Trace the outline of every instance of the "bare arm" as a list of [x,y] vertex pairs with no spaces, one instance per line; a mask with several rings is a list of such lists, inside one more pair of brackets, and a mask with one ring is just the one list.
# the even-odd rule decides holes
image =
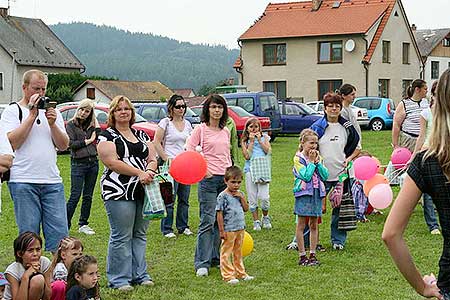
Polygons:
[[61,150],[65,150],[68,148],[69,144],[69,138],[67,134],[58,127],[56,121],[57,117],[57,113],[55,108],[48,108],[45,113],[47,119],[49,124],[50,129],[53,142],[58,149]]
[[219,232],[221,240],[226,238],[226,231],[225,233],[224,229],[223,212],[221,211],[216,211],[216,216]]
[[399,146],[398,145],[398,141],[402,123],[403,123],[406,116],[406,114],[403,103],[401,101],[397,106],[394,116],[392,131],[392,144],[394,148]]
[[3,154],[5,155],[0,155],[0,173],[4,173],[5,172],[9,169],[11,168],[13,161],[13,156],[8,154]]
[[151,177],[148,173],[144,171],[129,165],[118,159],[117,153],[116,151],[116,147],[114,143],[110,141],[103,141],[98,144],[97,148],[99,157],[99,158],[104,164],[107,168],[117,173],[129,176],[138,176],[141,182],[150,183]]
[[243,209],[244,212],[247,212],[249,208],[249,206],[245,196],[241,191],[240,194],[241,194],[239,198],[240,198],[241,205]]
[[270,141],[267,139],[265,139],[263,143],[261,140],[261,136],[259,134],[258,136],[258,141],[260,144],[263,150],[266,154],[270,152],[271,148]]
[[19,127],[9,132],[8,132],[7,136],[13,149],[15,150],[19,149],[28,137],[29,134],[36,119],[38,114],[38,110],[36,109],[32,109],[34,110],[30,110],[30,113],[27,118],[23,120]]
[[45,283],[43,300],[50,300],[51,298],[51,292],[52,294],[51,288],[52,272],[49,268],[44,274]]
[[405,179],[403,188],[401,189],[387,218],[382,235],[382,238],[388,249],[393,260],[404,277],[415,290],[420,294],[426,297],[437,297],[441,299],[442,295],[439,294],[439,290],[435,284],[430,284],[424,281],[421,275],[415,265],[405,241],[403,235],[412,213],[422,193],[418,188],[414,181],[407,175]]
[[[147,144],[149,150],[149,154],[147,158],[147,165],[146,170],[152,170],[156,172],[157,172],[157,167],[156,152],[154,144],[154,142],[148,141]],[[153,179],[153,172],[150,172],[150,174]]]
[[162,146],[162,142],[164,138],[165,134],[165,130],[162,128],[158,127],[156,131],[153,143],[155,149],[159,157],[165,161],[168,159],[168,155],[165,152]]
[[347,166],[349,162],[353,160],[360,154],[361,151],[362,150],[357,148],[348,158],[346,158],[345,162],[345,166]]
[[249,160],[251,157],[253,149],[254,143],[254,137],[250,137],[249,139],[249,143],[247,144],[246,142],[242,141],[241,142],[241,148],[243,155],[246,160]]

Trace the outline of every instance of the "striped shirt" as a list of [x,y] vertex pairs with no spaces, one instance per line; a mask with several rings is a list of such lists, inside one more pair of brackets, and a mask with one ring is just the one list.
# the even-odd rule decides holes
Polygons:
[[420,122],[419,124],[421,112],[425,109],[429,107],[428,101],[425,99],[420,100],[419,102],[415,101],[410,98],[407,99],[403,99],[402,102],[404,106],[406,115],[404,120],[401,126],[401,131],[413,137],[418,137],[420,130]]

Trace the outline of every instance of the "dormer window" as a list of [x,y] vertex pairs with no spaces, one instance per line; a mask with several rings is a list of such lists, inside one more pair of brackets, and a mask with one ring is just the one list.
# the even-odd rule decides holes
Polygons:
[[443,47],[450,47],[450,38],[444,38],[442,42],[443,43]]
[[45,46],[45,48],[50,54],[54,54],[55,51],[51,48],[49,46]]

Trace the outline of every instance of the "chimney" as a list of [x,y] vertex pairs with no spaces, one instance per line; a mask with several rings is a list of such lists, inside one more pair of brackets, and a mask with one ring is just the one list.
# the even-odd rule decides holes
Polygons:
[[8,17],[8,8],[0,7],[0,16],[4,18]]
[[320,7],[322,3],[322,0],[312,0],[312,9],[310,10],[315,11],[317,11]]
[[414,33],[417,29],[417,26],[414,24],[411,25],[411,29]]

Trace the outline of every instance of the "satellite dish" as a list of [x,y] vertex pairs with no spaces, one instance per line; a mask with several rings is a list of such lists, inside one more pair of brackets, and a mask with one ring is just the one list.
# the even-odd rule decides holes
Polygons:
[[348,52],[352,52],[355,48],[355,44],[354,40],[350,39],[345,43],[345,50]]

